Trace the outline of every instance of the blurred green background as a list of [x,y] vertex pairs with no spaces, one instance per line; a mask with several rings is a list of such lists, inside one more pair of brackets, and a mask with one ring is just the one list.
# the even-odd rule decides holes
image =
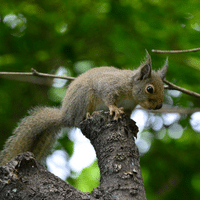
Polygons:
[[[177,49],[190,49],[200,47],[200,1],[196,0],[169,1],[159,0],[104,0],[98,1],[82,0],[16,1],[12,0],[6,1],[0,0],[0,71],[6,71],[29,72],[31,68],[44,73],[60,73],[64,71],[65,75],[76,76],[95,66],[112,66],[133,69],[139,66],[145,55],[145,48],[152,55],[153,69],[158,69],[164,64],[164,60],[169,56],[169,68],[166,79],[184,88],[200,93],[200,52],[196,52],[181,54],[161,54],[151,53],[152,49],[172,50]],[[165,122],[163,115],[146,114],[147,118],[142,138],[151,142],[149,149],[141,153],[141,167],[148,200],[158,199],[163,200],[186,200],[191,199],[200,200],[200,137],[199,130],[191,126],[191,116],[185,114],[178,117],[171,124]],[[0,149],[2,149],[5,141],[11,134],[19,119],[26,115],[27,111],[32,107],[39,105],[59,106],[69,81],[62,87],[56,86],[46,79],[41,79],[36,85],[34,77],[7,77],[8,79],[0,78]],[[83,191],[90,191],[98,185],[99,173],[96,161],[89,169],[85,169],[76,180],[72,174],[67,180]],[[165,104],[188,108],[200,107],[200,100],[183,94],[176,96],[166,92]],[[63,135],[56,148],[68,150],[68,160],[73,153],[73,143]],[[179,136],[172,137],[171,130],[179,129],[183,130]],[[199,115],[195,116],[196,127],[200,122]],[[158,123],[162,124],[160,128],[153,126]],[[87,189],[82,189],[84,184],[88,185]],[[18,81],[13,79],[22,79]]]

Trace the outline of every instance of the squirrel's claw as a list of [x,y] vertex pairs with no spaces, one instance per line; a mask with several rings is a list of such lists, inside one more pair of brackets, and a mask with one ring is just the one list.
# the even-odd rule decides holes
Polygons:
[[121,115],[125,112],[124,111],[123,107],[121,107],[119,108],[114,105],[109,105],[110,116],[111,115],[116,114],[114,116],[114,120],[117,120],[123,116]]
[[88,111],[86,114],[86,119],[87,119],[92,116],[90,114]]
[[94,111],[91,115],[90,112],[87,112],[86,115],[86,119],[91,118],[89,117],[93,116],[93,114],[98,114],[100,112],[98,111]]

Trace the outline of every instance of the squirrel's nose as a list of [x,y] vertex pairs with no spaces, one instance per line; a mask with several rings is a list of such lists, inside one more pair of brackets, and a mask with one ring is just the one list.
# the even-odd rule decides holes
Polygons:
[[158,105],[154,108],[156,109],[154,110],[162,108],[162,104]]

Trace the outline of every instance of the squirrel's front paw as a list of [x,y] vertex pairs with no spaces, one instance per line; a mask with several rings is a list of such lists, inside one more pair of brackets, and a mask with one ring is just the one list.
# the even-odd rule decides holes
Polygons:
[[124,112],[123,107],[121,107],[119,108],[114,105],[109,105],[110,116],[111,115],[116,114],[114,116],[114,120],[117,120],[123,116],[121,115],[125,113]]

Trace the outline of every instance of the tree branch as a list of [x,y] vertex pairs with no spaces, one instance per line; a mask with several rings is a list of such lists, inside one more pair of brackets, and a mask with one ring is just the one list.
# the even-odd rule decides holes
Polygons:
[[140,166],[140,159],[138,150],[133,136],[137,137],[138,128],[135,122],[125,115],[117,121],[113,120],[113,116],[110,115],[109,112],[100,111],[98,112],[94,112],[92,116],[81,122],[80,127],[82,132],[90,141],[94,148],[96,152],[99,167],[101,175],[100,184],[100,189],[103,195],[103,199],[112,200],[116,199],[125,200],[146,200],[146,196]]
[[135,142],[134,136],[137,137],[138,128],[135,122],[128,117],[124,115],[117,121],[107,112],[100,111],[102,112],[95,113],[80,124],[81,131],[90,140],[96,151],[101,175],[100,186],[95,189],[90,193],[85,193],[78,190],[49,172],[34,158],[32,153],[28,152],[19,155],[0,168],[0,194],[1,200],[26,199],[47,199],[51,200],[55,199],[88,200],[114,200],[118,199],[123,200],[146,200],[146,195],[141,172],[139,152]]
[[96,200],[92,194],[82,192],[70,185],[46,170],[44,166],[43,166],[35,159],[33,154],[29,152],[24,153],[19,155],[0,168],[0,194],[1,200],[26,199],[26,200],[33,199],[31,200],[47,199],[51,200],[60,199],[69,199],[73,200],[80,199],[78,200],[87,199],[92,199]]
[[168,85],[168,86],[163,87],[166,89],[175,90],[181,91],[181,92],[197,98],[200,98],[200,94],[186,89],[184,88],[182,88],[166,80],[164,80],[162,81]]
[[57,78],[70,80],[74,80],[75,78],[73,77],[63,76],[50,74],[44,73],[39,72],[32,68],[31,71],[33,72],[0,72],[0,77],[4,76],[4,75],[8,76],[6,75],[13,76],[11,75],[17,76],[15,75],[20,76],[36,76],[50,78]]
[[31,67],[32,73],[30,74],[37,76],[44,77],[53,78],[57,78],[70,80],[74,80],[76,78],[72,77],[64,76],[49,74],[39,72],[32,68]]
[[193,52],[200,51],[200,48],[194,48],[196,49],[182,50],[154,50],[153,48],[152,52],[157,53],[182,53]]
[[153,113],[159,114],[168,113],[178,113],[182,115],[187,114],[185,115],[190,115],[196,112],[200,112],[200,108],[185,108],[175,107],[171,107],[163,106],[161,109],[157,110],[148,110],[141,107],[135,109],[138,109]]

